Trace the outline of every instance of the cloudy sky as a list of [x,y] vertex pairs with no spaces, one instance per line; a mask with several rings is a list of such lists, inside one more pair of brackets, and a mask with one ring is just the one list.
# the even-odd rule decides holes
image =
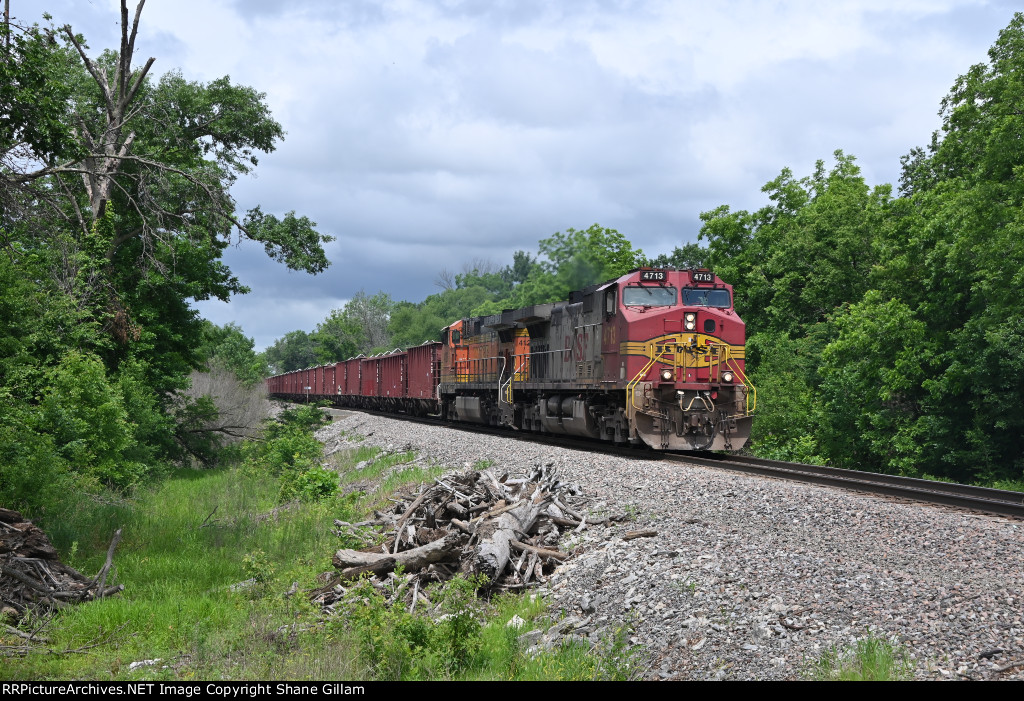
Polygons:
[[[538,240],[569,227],[584,228],[594,223],[617,229],[652,257],[697,237],[700,212],[722,205],[751,209],[766,202],[759,188],[786,166],[802,177],[839,148],[856,157],[870,185],[897,181],[900,155],[927,142],[939,123],[938,106],[957,76],[985,55],[1020,3],[982,0],[684,1],[579,0],[563,3],[532,0],[147,0],[137,41],[138,63],[155,56],[154,76],[177,68],[190,80],[208,81],[225,75],[262,91],[288,136],[234,192],[241,211],[258,204],[279,215],[295,209],[338,238],[327,248],[332,266],[318,277],[290,272],[252,243],[231,249],[226,261],[253,292],[232,301],[199,303],[201,313],[216,323],[238,322],[260,349],[292,329],[309,330],[360,289],[416,302],[438,290],[433,283],[442,267],[455,272],[474,258],[505,266],[516,249],[535,251]],[[118,45],[118,0],[11,0],[12,14],[23,20],[39,20],[44,10],[86,36],[94,52]]]

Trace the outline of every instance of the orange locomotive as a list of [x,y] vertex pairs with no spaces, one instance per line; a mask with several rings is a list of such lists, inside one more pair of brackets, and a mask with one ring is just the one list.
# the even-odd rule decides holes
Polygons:
[[[272,395],[298,399],[293,390],[311,376],[314,386],[309,398],[324,398],[342,406],[361,406],[409,412],[439,414],[449,420],[510,427],[520,430],[574,435],[622,443],[643,443],[661,450],[739,450],[748,438],[757,395],[745,375],[745,326],[733,309],[732,288],[708,270],[642,269],[571,294],[569,301],[530,306],[490,316],[460,319],[443,330],[442,341],[371,358],[350,359],[331,371],[304,370],[268,379]],[[347,379],[352,372],[360,372],[360,382]],[[318,377],[334,377],[333,384],[317,381]]]

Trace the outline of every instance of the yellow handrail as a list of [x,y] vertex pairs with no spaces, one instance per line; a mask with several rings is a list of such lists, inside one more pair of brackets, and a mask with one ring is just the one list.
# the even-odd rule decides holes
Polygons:
[[[635,403],[635,388],[642,380],[653,365],[665,354],[667,346],[662,346],[661,351],[657,355],[653,355],[644,367],[627,385],[627,392],[630,397],[630,402],[633,409],[641,409]],[[652,346],[652,355],[654,349]]]
[[748,377],[742,369],[734,365],[730,365],[730,369],[737,373],[744,385],[748,390],[746,393],[746,412],[748,416],[756,410],[756,389],[750,381]]

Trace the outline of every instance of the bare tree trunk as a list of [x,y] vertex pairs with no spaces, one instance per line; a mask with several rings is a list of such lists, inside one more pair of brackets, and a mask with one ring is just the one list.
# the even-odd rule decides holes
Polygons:
[[78,127],[91,155],[86,158],[82,178],[89,196],[93,220],[102,217],[115,185],[114,180],[130,150],[136,134],[132,132],[122,139],[122,131],[129,116],[129,109],[155,59],[150,57],[143,67],[133,74],[131,65],[140,17],[145,0],[139,0],[129,33],[127,0],[121,0],[121,45],[112,82],[105,68],[86,56],[85,48],[77,39],[69,26],[65,25],[62,30],[75,47],[88,71],[100,89],[105,104],[106,125],[102,133],[92,134],[83,120],[79,120]]

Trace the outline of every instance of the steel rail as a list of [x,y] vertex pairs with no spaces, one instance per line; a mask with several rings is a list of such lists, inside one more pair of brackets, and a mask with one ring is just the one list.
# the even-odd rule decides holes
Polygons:
[[455,423],[432,417],[416,417],[406,414],[395,414],[374,410],[345,407],[342,411],[362,412],[384,417],[450,428],[467,432],[497,435],[541,444],[600,452],[634,459],[661,460],[693,464],[743,473],[835,487],[843,489],[1019,518],[1024,518],[1024,493],[997,489],[829,467],[710,452],[667,452],[617,445],[606,442],[564,435],[521,431],[479,424]]
[[843,488],[850,490],[883,495],[1015,517],[1024,518],[1024,493],[974,486],[852,470],[740,456],[710,453],[688,454],[674,453],[664,456],[667,460],[690,463],[733,471]]

